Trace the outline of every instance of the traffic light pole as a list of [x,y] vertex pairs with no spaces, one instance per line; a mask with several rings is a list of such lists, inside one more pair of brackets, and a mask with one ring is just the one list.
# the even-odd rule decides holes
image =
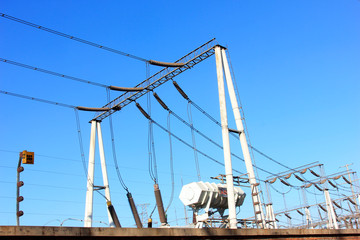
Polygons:
[[17,226],[21,225],[20,224],[19,218],[22,216],[23,216],[24,212],[20,210],[19,205],[20,202],[24,200],[24,196],[20,196],[20,186],[21,188],[24,184],[24,182],[22,181],[20,181],[20,173],[24,171],[24,167],[21,166],[21,163],[28,164],[34,164],[34,152],[29,152],[25,150],[19,153],[19,160],[17,168],[17,178],[16,203],[16,218]]
[[19,156],[19,160],[17,170],[17,178],[16,203],[16,218],[17,226],[21,225],[20,224],[19,218],[24,214],[23,211],[20,211],[19,204],[24,199],[21,195],[20,197],[20,186],[21,188],[24,184],[23,181],[20,181],[20,173],[25,170],[24,169],[21,165],[23,158],[23,152],[20,152]]
[[17,170],[17,183],[16,200],[16,222],[18,227],[20,223],[19,220],[19,200],[18,202],[20,191],[19,185],[20,175],[20,171],[19,171],[21,168],[21,162],[22,160],[21,153],[20,153],[18,165]]

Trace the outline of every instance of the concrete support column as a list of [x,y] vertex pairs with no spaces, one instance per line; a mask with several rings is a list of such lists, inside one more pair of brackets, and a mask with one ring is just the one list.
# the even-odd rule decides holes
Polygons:
[[221,121],[222,132],[223,146],[224,158],[226,178],[228,202],[229,217],[230,229],[237,229],[237,222],[235,204],[234,188],[233,179],[232,167],[230,146],[228,124],[226,105],[225,92],[223,73],[223,63],[221,53],[221,49],[218,45],[215,49],[216,64],[218,84],[219,98]]

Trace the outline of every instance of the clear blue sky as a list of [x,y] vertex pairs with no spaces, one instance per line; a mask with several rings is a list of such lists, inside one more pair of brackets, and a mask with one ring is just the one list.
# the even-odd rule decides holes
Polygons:
[[[1,12],[28,21],[148,59],[173,62],[215,36],[220,44],[228,47],[246,117],[252,144],[275,159],[293,168],[316,161],[325,164],[326,173],[337,173],[339,167],[351,162],[355,171],[359,171],[360,99],[360,0],[235,1],[68,1],[17,1],[1,0]],[[35,165],[26,167],[21,177],[25,184],[21,194],[26,198],[20,207],[26,214],[20,219],[23,225],[56,225],[68,218],[83,219],[86,185],[82,165],[73,110],[8,96],[0,95],[1,126],[0,149],[0,225],[15,225],[15,187],[18,152],[25,149],[36,152]],[[104,84],[131,87],[146,78],[145,63],[95,48],[14,22],[0,17],[0,57],[7,59]],[[137,204],[149,203],[149,213],[154,205],[152,182],[148,174],[147,155],[147,122],[133,104],[114,115],[115,136],[120,170]],[[104,89],[21,68],[0,62],[0,89],[3,90],[73,105],[100,107],[106,103],[106,93]],[[219,114],[215,62],[213,56],[175,79],[194,101],[219,120]],[[183,204],[178,200],[182,179],[184,184],[197,180],[192,150],[173,139],[175,174],[175,199],[168,212],[170,225],[183,224],[184,212]],[[124,192],[118,181],[112,159],[108,121],[103,121],[103,130],[112,199],[122,225],[130,227],[134,225]],[[159,181],[166,206],[170,198],[169,148],[168,135],[154,126],[155,144],[159,168]],[[156,91],[172,110],[186,119],[187,104],[169,82]],[[193,108],[194,125],[221,143],[221,131]],[[211,182],[210,177],[224,172],[224,168],[199,156],[202,180]],[[80,113],[81,126],[86,158],[88,153],[91,113]],[[107,222],[105,199],[95,193],[94,220]],[[223,153],[196,135],[198,147],[223,162]],[[173,132],[191,143],[191,131],[172,117],[171,122]],[[256,164],[274,173],[286,170],[255,153]],[[153,118],[165,126],[167,114],[153,101]],[[251,199],[248,197],[238,216],[243,218],[252,216]],[[96,185],[102,185],[100,165],[96,165]],[[233,152],[241,154],[239,142],[231,141]],[[234,160],[234,167],[240,171],[245,171],[244,163]],[[64,226],[83,226],[81,222],[68,220]],[[151,74],[160,71],[160,67],[151,67]],[[260,178],[265,179],[267,175],[259,171]],[[147,101],[141,98],[140,102],[144,107]],[[281,203],[274,208],[282,209]],[[96,222],[94,226],[105,226]]]

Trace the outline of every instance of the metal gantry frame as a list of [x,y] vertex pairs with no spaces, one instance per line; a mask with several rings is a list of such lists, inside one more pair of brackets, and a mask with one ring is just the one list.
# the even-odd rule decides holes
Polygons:
[[[95,150],[96,129],[98,134],[98,139],[104,185],[106,201],[111,203],[110,200],[110,193],[106,167],[104,150],[101,131],[101,122],[115,112],[118,111],[129,104],[168,81],[172,79],[181,73],[191,68],[200,62],[208,58],[214,54],[215,39],[214,38],[178,60],[174,63],[185,63],[183,64],[173,65],[176,67],[166,67],[147,79],[137,85],[133,88],[122,88],[127,89],[123,94],[111,101],[103,107],[98,109],[92,108],[77,108],[81,110],[91,111],[98,110],[104,110],[90,121],[91,125],[91,130],[90,143],[87,188],[85,209],[84,226],[87,227],[92,227],[93,210],[94,174]],[[112,228],[115,226],[108,207],[109,224]],[[108,89],[112,90],[111,85]]]
[[[260,195],[258,188],[259,184],[256,180],[244,129],[237,99],[224,47],[215,44],[214,38],[178,60],[174,63],[184,63],[178,67],[166,67],[149,78],[140,83],[119,96],[102,107],[104,111],[96,116],[90,121],[91,125],[91,131],[89,157],[88,180],[87,187],[85,217],[84,223],[85,227],[91,227],[92,221],[93,198],[94,184],[93,186],[96,129],[98,130],[98,134],[100,154],[106,200],[110,202],[110,195],[109,184],[107,178],[105,159],[100,125],[101,121],[115,112],[120,110],[129,104],[168,81],[206,59],[215,54],[216,58],[216,62],[220,107],[223,141],[224,157],[228,198],[229,218],[230,228],[237,229],[237,221],[234,194],[234,189],[229,138],[229,129],[227,121],[227,116],[225,95],[224,76],[225,76],[228,91],[235,119],[236,125],[248,175],[257,227],[266,228],[265,221]],[[109,212],[108,211],[110,226],[115,226]]]
[[173,67],[166,67],[161,70],[147,79],[136,85],[133,89],[142,89],[139,91],[127,91],[105,105],[103,108],[110,108],[110,110],[102,112],[92,119],[93,120],[101,121],[109,116],[115,112],[123,108],[129,104],[134,101],[163,84],[172,79],[181,73],[191,68],[202,61],[208,58],[214,54],[214,49],[216,42],[214,38],[208,42],[202,45],[193,51],[189,53],[183,57],[174,62],[177,63],[184,63],[184,65],[179,67],[171,68]]

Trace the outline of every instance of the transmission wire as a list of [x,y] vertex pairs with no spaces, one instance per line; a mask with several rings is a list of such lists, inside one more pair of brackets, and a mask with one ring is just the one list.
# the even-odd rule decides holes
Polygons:
[[54,34],[60,36],[76,41],[95,47],[111,52],[118,54],[144,62],[148,62],[149,60],[140,57],[127,53],[108,47],[92,42],[76,37],[67,34],[51,29],[23,20],[0,12],[0,16],[13,21],[26,25]]
[[[226,52],[228,56],[231,73],[235,87],[237,98],[236,96],[236,100],[238,103],[238,109],[242,117],[241,121],[243,120],[244,125],[244,129],[247,137],[248,143],[248,145],[252,146],[250,139],[250,137],[246,122],[245,115],[242,105],[239,92],[238,89],[235,77],[235,74],[233,70],[230,55],[228,50],[227,49]],[[254,162],[257,179],[261,179],[259,177],[258,169],[256,166],[256,162],[255,157],[253,153],[252,149],[250,146],[250,151],[252,158],[252,162]],[[263,194],[261,194],[262,200],[264,203],[265,201]],[[262,193],[262,185],[260,185],[260,190]]]
[[[221,127],[221,123],[218,121],[208,113],[202,108],[193,101],[190,99],[185,99],[189,102],[200,112],[202,113],[209,119],[217,125]],[[290,170],[295,170],[275,160],[267,155],[263,153],[259,150],[248,144],[249,147],[271,161],[272,161]],[[238,139],[238,134],[237,134],[230,132],[230,135],[235,138]],[[253,166],[256,168],[260,169],[259,167]],[[278,175],[276,174],[270,173],[270,174],[274,175]]]
[[174,173],[173,156],[172,146],[171,133],[170,135],[171,131],[170,118],[171,117],[170,113],[168,113],[167,122],[168,131],[169,139],[170,157],[170,163],[171,181],[171,193],[169,202],[167,207],[166,208],[165,213],[167,212],[173,201],[174,195],[174,186],[175,182],[174,177]]
[[[178,120],[190,128],[204,138],[216,146],[221,149],[223,149],[223,147],[219,144],[209,137],[207,136],[199,130],[182,118],[170,109],[168,108],[164,110],[166,110],[167,111],[177,118]],[[232,156],[244,162],[244,159],[233,153],[231,153],[231,157]],[[262,168],[258,167],[259,169],[260,170],[268,174],[274,174]],[[253,166],[255,167],[254,164]]]
[[187,112],[191,131],[192,138],[192,142],[194,150],[194,157],[195,163],[198,179],[198,181],[201,181],[201,178],[200,169],[198,157],[196,149],[196,141],[194,131],[192,116],[191,107],[191,105],[188,101],[187,108]]
[[[36,98],[28,96],[10,92],[0,90],[0,93],[17,97],[29,100],[32,100],[40,102],[58,106],[69,108],[71,108],[75,110],[76,123],[77,127],[79,141],[80,147],[81,157],[83,164],[84,172],[86,177],[90,184],[94,187],[94,184],[88,178],[86,171],[86,165],[84,152],[83,147],[82,136],[81,138],[80,123],[78,113],[76,107],[72,105],[56,102],[38,98]],[[95,192],[97,192],[102,196],[108,201],[108,200],[105,195],[98,191]]]
[[[146,113],[144,114],[143,110],[140,105],[139,106],[141,107],[139,109],[142,113],[143,115],[154,124],[158,126],[159,128],[168,133],[172,135],[171,136],[175,138],[179,141],[183,143],[185,145],[192,149],[194,149],[193,146],[182,139],[171,132],[167,131],[169,130],[167,129],[158,123],[154,120],[147,114],[147,116],[145,116]],[[196,149],[197,152],[209,159],[223,166],[224,166],[224,164],[217,160],[209,156],[203,152],[198,149]],[[240,174],[244,174],[234,169],[232,170]],[[141,108],[142,109],[141,111],[140,109]]]
[[[155,145],[154,141],[153,128],[152,122],[150,119],[148,122],[148,144],[149,164],[149,173],[151,178],[154,182],[154,184],[157,184],[158,182],[157,163],[156,160]],[[151,99],[150,92],[148,92],[146,96],[147,96],[147,110],[150,117],[151,115]],[[150,77],[150,67],[148,62],[145,63],[146,70],[146,74],[147,84],[150,84],[149,75]]]
[[[117,175],[120,183],[124,190],[128,193],[129,193],[128,187],[126,185],[121,175],[120,170],[118,164],[116,152],[114,136],[113,123],[112,119],[112,115],[110,115],[109,118],[109,122],[111,137],[112,147],[113,159]],[[107,97],[108,103],[110,100],[110,92],[108,88],[107,90]]]
[[57,102],[43,99],[39,98],[32,97],[20,94],[10,92],[6,91],[0,90],[0,93],[3,94],[8,95],[25,99],[32,100],[45,103],[54,105],[69,108],[76,108],[75,106],[67,104]]
[[107,86],[103,84],[95,82],[90,81],[83,79],[59,73],[44,69],[32,66],[17,62],[2,58],[0,58],[0,61],[11,64],[17,66],[33,70],[56,76],[64,78],[71,80],[89,84],[96,86],[101,87],[107,88]]
[[75,114],[76,122],[78,137],[79,145],[80,149],[81,157],[82,162],[85,175],[87,176],[87,167],[85,157],[83,144],[81,130],[80,121],[78,111],[75,107],[74,110]]

